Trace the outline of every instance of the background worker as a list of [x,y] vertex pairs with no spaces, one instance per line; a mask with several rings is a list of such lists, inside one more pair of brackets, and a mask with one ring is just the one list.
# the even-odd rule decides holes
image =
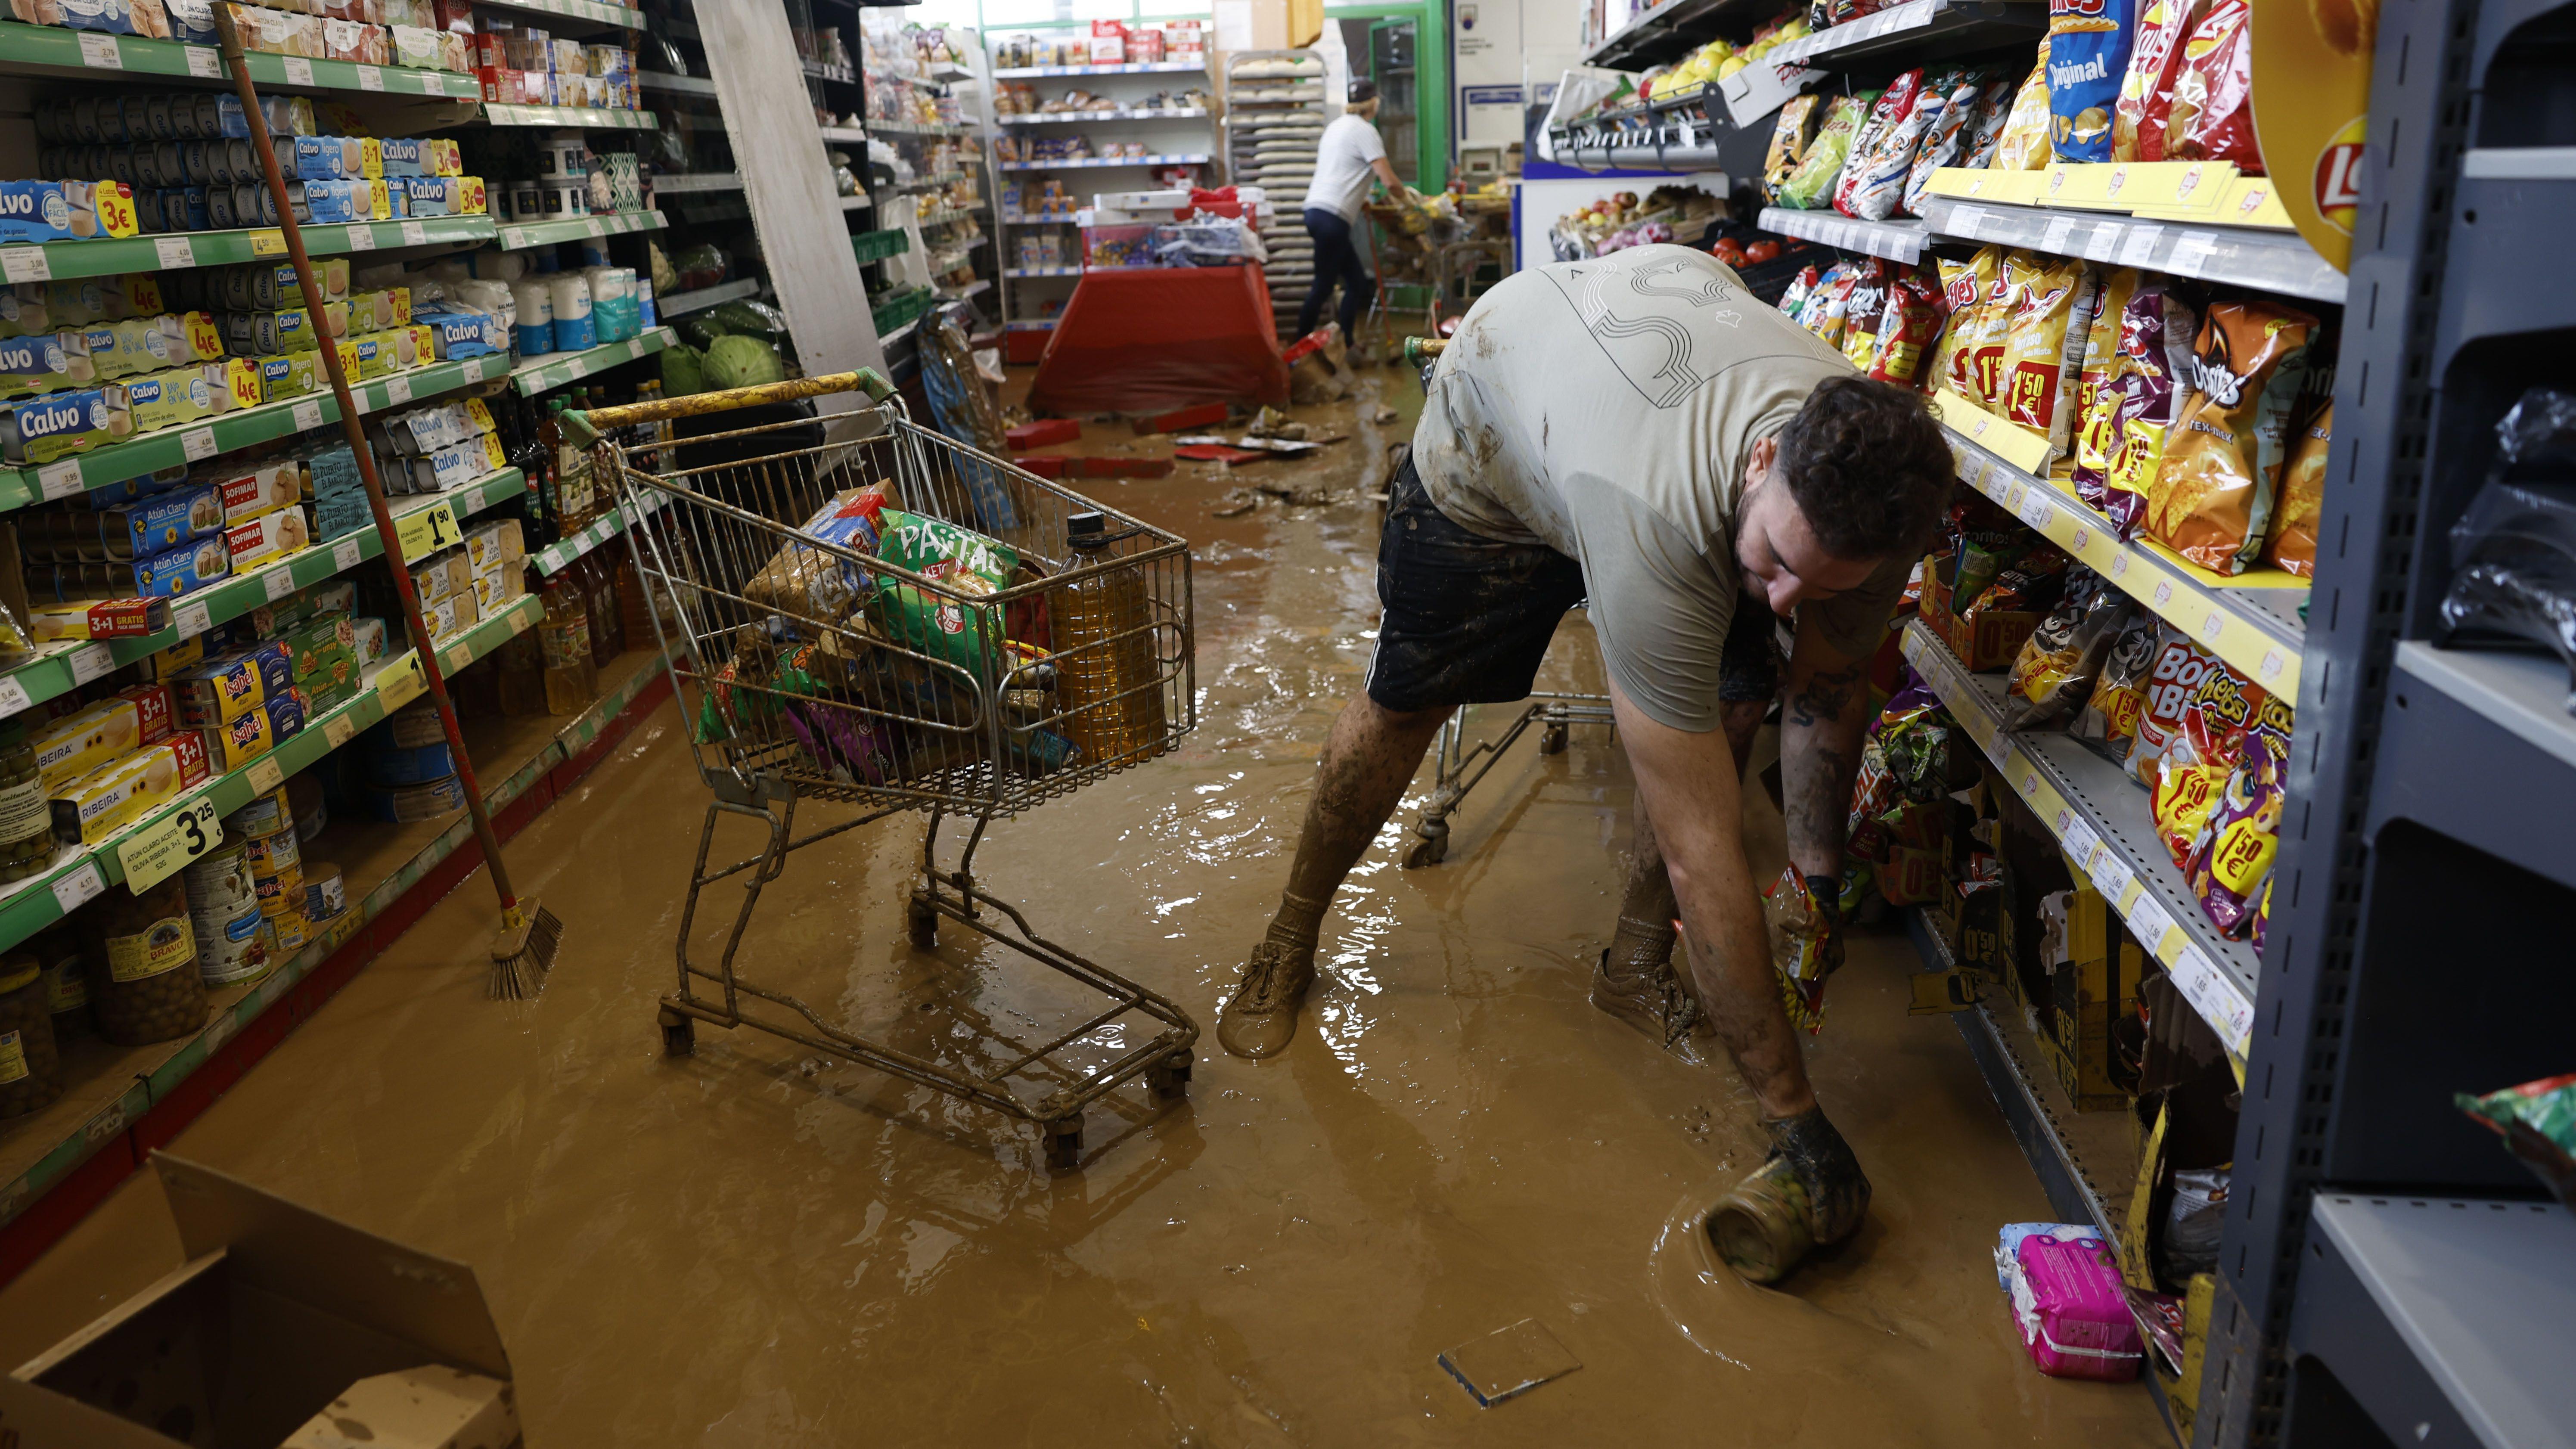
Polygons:
[[1771,616],[1796,613],[1782,723],[1788,856],[1833,901],[1866,701],[1863,670],[1955,480],[1952,459],[1919,395],[1856,377],[1837,352],[1746,292],[1734,274],[1707,254],[1662,244],[1514,274],[1477,301],[1438,362],[1410,458],[1391,483],[1377,574],[1383,617],[1362,693],[1345,707],[1328,739],[1280,908],[1220,1017],[1219,1041],[1235,1055],[1266,1057],[1292,1039],[1326,905],[1396,806],[1433,736],[1458,705],[1525,699],[1561,615],[1588,597],[1621,739],[1636,777],[1639,852],[1594,998],[1621,1015],[1669,1024],[1676,1009],[1647,1003],[1658,973],[1669,984],[1673,916],[1685,922],[1699,1009],[1763,1108],[1765,1130],[1803,1188],[1813,1241],[1833,1243],[1859,1227],[1870,1187],[1850,1149],[1817,1105],[1771,961],[1762,908],[1740,838],[1739,757],[1726,725],[1748,740],[1772,691]]
[[1314,248],[1314,277],[1299,315],[1298,336],[1314,331],[1338,279],[1342,290],[1337,316],[1345,345],[1353,343],[1353,330],[1371,287],[1371,277],[1355,243],[1355,230],[1361,223],[1363,202],[1372,176],[1396,194],[1414,195],[1390,167],[1382,138],[1373,123],[1380,104],[1375,85],[1366,79],[1351,82],[1347,109],[1325,127],[1319,140],[1315,164],[1302,204],[1304,223]]

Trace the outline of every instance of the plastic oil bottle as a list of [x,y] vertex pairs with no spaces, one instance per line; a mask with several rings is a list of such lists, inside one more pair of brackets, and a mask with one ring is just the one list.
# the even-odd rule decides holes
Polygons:
[[558,716],[577,714],[597,695],[596,669],[592,656],[586,597],[566,569],[549,578],[541,591],[545,615],[539,629],[544,664],[547,713]]
[[[1143,570],[1128,567],[1076,578],[1051,592],[1049,602],[1063,732],[1079,749],[1078,765],[1147,758],[1163,749],[1166,723],[1151,614]],[[1085,511],[1068,517],[1068,575],[1114,559],[1103,514]]]

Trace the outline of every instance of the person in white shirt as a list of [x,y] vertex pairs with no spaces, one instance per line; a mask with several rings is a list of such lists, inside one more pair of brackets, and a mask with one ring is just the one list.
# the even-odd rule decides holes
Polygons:
[[1305,227],[1313,243],[1313,283],[1299,314],[1298,336],[1315,330],[1337,281],[1343,289],[1336,316],[1348,344],[1372,281],[1353,238],[1372,176],[1391,190],[1412,194],[1389,166],[1383,141],[1373,123],[1380,101],[1373,82],[1358,79],[1351,83],[1347,110],[1324,129],[1318,147],[1315,167],[1302,203]]

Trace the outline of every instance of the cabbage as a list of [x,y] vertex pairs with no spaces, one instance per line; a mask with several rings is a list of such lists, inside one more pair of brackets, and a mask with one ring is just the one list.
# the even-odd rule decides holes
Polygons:
[[717,333],[749,335],[774,344],[784,343],[788,332],[787,320],[779,309],[757,301],[738,299],[719,304],[707,312],[709,324]]
[[704,358],[696,348],[682,343],[667,347],[661,354],[661,379],[665,395],[675,397],[689,395],[705,391]]
[[727,389],[781,381],[785,379],[785,369],[777,348],[753,336],[725,335],[716,338],[705,355],[704,373],[707,384],[715,389]]

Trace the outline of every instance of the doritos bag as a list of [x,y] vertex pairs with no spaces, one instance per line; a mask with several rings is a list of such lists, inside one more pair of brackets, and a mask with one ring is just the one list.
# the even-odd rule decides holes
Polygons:
[[1861,92],[1829,99],[1823,120],[1788,179],[1781,184],[1775,199],[1780,205],[1800,209],[1815,209],[1828,203],[1877,92]]
[[2066,452],[2072,427],[2072,393],[2081,367],[2081,350],[2089,328],[2096,278],[2081,260],[2023,254],[2007,258],[2007,270],[2015,273],[2015,304],[2008,333],[2003,378],[2003,413],[2008,419],[2048,439],[2053,456]]
[[2050,0],[2048,79],[2051,120],[2051,147],[2057,160],[2071,162],[2106,162],[2113,159],[2113,114],[2130,51],[2134,0]]
[[2165,132],[2174,70],[2181,61],[2182,44],[2195,14],[2195,0],[2141,0],[2114,116],[2113,159],[2117,161],[2159,161],[2164,159]]
[[1832,193],[1832,205],[1845,215],[1858,216],[1857,203],[1865,182],[1871,179],[1875,167],[1883,166],[1883,142],[1910,116],[1923,88],[1923,73],[1919,68],[1900,73],[1876,99],[1862,128],[1856,133],[1849,155]]
[[2110,649],[2088,699],[2068,729],[2072,736],[2089,742],[2115,761],[2126,761],[2144,706],[2149,671],[2155,662],[2161,625],[2153,616],[2137,609],[2128,615]]
[[1813,93],[1794,97],[1783,104],[1767,148],[1763,174],[1763,189],[1766,196],[1776,201],[1781,189],[1794,173],[1806,150],[1820,118],[1821,98]]
[[1887,303],[1882,313],[1871,376],[1875,379],[1907,386],[1927,386],[1934,381],[1922,364],[1926,352],[1943,329],[1946,308],[1943,293],[1920,268],[1903,273],[1889,286]]
[[2245,0],[2214,0],[2184,44],[2182,61],[2174,76],[2167,128],[2167,158],[2177,160],[2222,160],[2233,162],[2244,175],[2266,174],[2254,128],[2251,94],[2251,15]]
[[2266,696],[2242,742],[2239,759],[2209,811],[2184,866],[2188,882],[2211,920],[2227,935],[2240,939],[2250,934],[2273,864],[2286,794],[2292,709],[2286,701]]
[[2085,502],[2101,508],[2109,464],[2117,439],[2116,405],[2107,387],[2117,358],[2126,309],[2140,282],[2139,272],[2131,268],[2115,268],[2102,274],[2075,392],[2075,412],[2072,432],[2073,484]]
[[2191,294],[2171,278],[2144,277],[2126,307],[2121,327],[2120,356],[2114,361],[2108,388],[2113,393],[2117,442],[2112,453],[2101,505],[2121,540],[2133,538],[2144,520],[2148,495],[2160,467],[2169,426],[2190,388],[2192,346],[2201,322]]
[[1947,318],[1924,382],[1942,387],[1982,405],[1984,392],[1977,379],[1973,361],[1973,338],[1981,325],[1982,310],[2003,268],[2003,249],[1990,245],[1980,249],[1967,263],[1941,262]]
[[1991,165],[1994,170],[2017,171],[2044,169],[2054,157],[2049,142],[2050,120],[2047,70],[2050,53],[2050,41],[2045,35],[2039,40],[2036,65],[2014,94]]
[[2147,498],[2146,532],[2194,563],[2223,575],[2241,572],[2257,559],[2270,522],[2296,407],[2305,385],[2308,345],[2319,324],[2306,313],[2268,302],[2234,301],[2212,305],[2194,349],[2193,392],[2176,417]]
[[2266,563],[2303,578],[2315,575],[2315,557],[2331,437],[2333,404],[2329,398],[2300,430],[2285,463],[2273,530],[2264,553]]

